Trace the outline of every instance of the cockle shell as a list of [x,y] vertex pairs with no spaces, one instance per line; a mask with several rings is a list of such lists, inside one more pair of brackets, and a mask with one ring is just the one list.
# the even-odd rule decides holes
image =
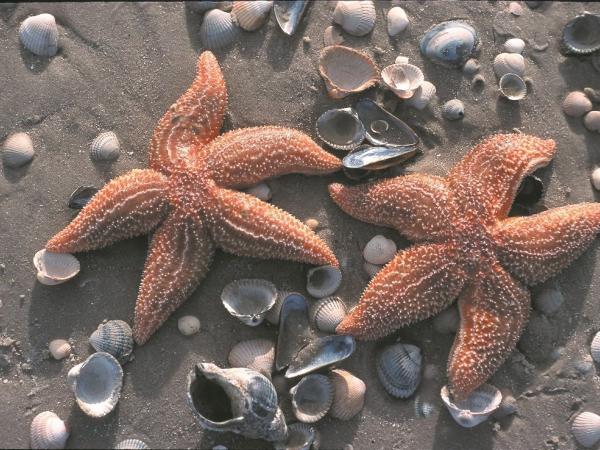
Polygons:
[[277,297],[274,306],[266,313],[265,318],[268,322],[274,325],[278,325],[279,323],[281,307],[284,299],[292,292],[288,291],[284,291],[278,290]]
[[201,325],[200,321],[197,317],[190,315],[186,315],[178,319],[178,328],[181,333],[185,336],[190,336],[195,334],[199,332]]
[[566,54],[590,54],[600,49],[600,15],[584,12],[583,14],[576,17],[569,22],[563,29],[562,42]]
[[343,108],[329,110],[323,113],[318,119],[316,125],[316,131],[319,138],[331,147],[340,150],[352,150],[358,147],[365,139],[366,133],[364,126],[355,110],[351,108]]
[[326,415],[330,408],[333,400],[333,387],[331,382],[327,376],[318,374],[311,374],[301,379],[299,383],[290,389],[290,392],[294,414],[299,421],[306,423],[312,423],[316,422]]
[[493,68],[496,75],[499,78],[506,74],[511,73],[515,74],[519,76],[523,76],[525,72],[525,61],[522,55],[515,53],[501,53],[495,57],[493,64]]
[[122,364],[128,361],[133,350],[134,343],[131,328],[127,323],[121,320],[111,320],[101,324],[97,328],[92,334],[89,339],[90,344],[97,352],[106,352],[113,356]]
[[573,91],[568,94],[564,100],[562,106],[563,110],[565,114],[571,117],[580,117],[584,116],[587,112],[591,111],[593,106],[590,100],[583,92],[579,91]]
[[125,439],[117,444],[114,449],[125,450],[127,449],[132,450],[139,450],[150,449],[150,447],[144,442],[138,439]]
[[600,416],[591,412],[582,412],[576,416],[571,425],[571,430],[574,437],[579,444],[587,448],[594,446],[600,439]]
[[517,101],[522,99],[526,96],[527,92],[527,86],[525,82],[519,75],[512,73],[507,73],[500,78],[499,83],[499,90],[502,95],[508,99],[513,101]]
[[499,390],[493,386],[488,384],[483,384],[473,391],[467,398],[457,402],[451,400],[447,386],[444,386],[441,391],[441,398],[455,421],[460,425],[466,428],[471,428],[487,420],[499,407],[502,399],[502,396]]
[[450,120],[458,120],[464,118],[464,106],[463,102],[457,99],[452,99],[445,103],[442,107],[442,115],[445,119]]
[[354,36],[364,36],[373,30],[375,24],[376,16],[375,6],[373,1],[365,1],[358,0],[354,1],[338,1],[333,14],[333,21],[341,26],[345,31]]
[[57,339],[49,342],[49,350],[52,355],[54,359],[59,360],[63,359],[69,356],[71,352],[71,347],[67,340],[61,339]]
[[512,38],[507,40],[504,44],[504,48],[507,53],[518,53],[518,54],[522,53],[525,47],[525,43],[522,39],[516,38]]
[[66,253],[55,253],[42,249],[36,253],[33,259],[33,263],[38,272],[36,277],[40,283],[47,285],[54,285],[66,282],[77,275],[80,270],[80,263],[73,255]]
[[303,423],[293,423],[288,426],[288,434],[286,439],[278,442],[273,443],[275,450],[309,450],[313,449],[316,450],[315,445],[318,439],[318,432],[312,425]]
[[596,132],[600,132],[600,111],[589,111],[584,117],[584,125],[589,131]]
[[323,38],[325,46],[330,46],[342,44],[344,41],[343,37],[338,29],[334,26],[329,26],[325,29]]
[[590,348],[590,352],[592,357],[595,362],[600,363],[600,332],[597,332],[594,337],[591,343]]
[[406,102],[407,105],[419,110],[424,110],[431,101],[435,98],[436,92],[436,88],[434,84],[427,81],[423,81],[421,85],[414,92],[412,96]]
[[421,372],[422,358],[420,349],[414,345],[398,343],[387,347],[382,351],[377,360],[377,371],[379,378],[387,392],[394,397],[404,398],[408,398],[415,392],[421,381]]
[[106,161],[114,161],[119,158],[120,150],[120,143],[115,133],[111,131],[99,134],[92,142],[90,149],[90,157],[93,161],[97,161],[101,162]]
[[424,76],[421,70],[416,66],[409,64],[394,64],[384,68],[381,73],[382,80],[386,86],[390,89],[400,98],[406,99],[412,97],[415,90],[424,82]]
[[271,340],[265,339],[255,339],[238,342],[231,350],[228,357],[228,362],[231,367],[244,367],[259,372],[270,379],[273,371],[275,356],[275,345]]
[[447,334],[456,333],[458,329],[460,321],[458,310],[455,306],[450,306],[435,316],[433,320],[433,327],[435,331],[441,334]]
[[348,358],[356,350],[356,344],[354,340],[351,336],[341,335],[330,335],[313,340],[300,350],[290,363],[285,375],[286,378],[293,378],[307,374],[340,362]]
[[232,20],[236,23],[243,29],[247,31],[253,31],[259,29],[264,24],[270,13],[273,1],[254,0],[256,1],[235,1],[231,13]]
[[307,274],[307,280],[306,291],[312,296],[316,298],[323,298],[332,295],[340,286],[342,279],[342,272],[336,267],[327,265],[325,266],[321,266],[310,269]]
[[476,73],[480,70],[480,65],[477,59],[472,58],[468,60],[467,60],[462,69],[464,73],[468,75],[472,75]]
[[349,420],[358,414],[363,409],[366,389],[366,385],[363,381],[346,370],[340,369],[333,369],[330,374],[334,392],[333,402],[330,409],[330,415],[335,418],[341,420]]
[[413,406],[415,414],[418,417],[424,418],[428,417],[435,412],[436,408],[433,404],[425,400],[419,396],[416,396],[414,402],[414,406]]
[[34,152],[32,140],[27,133],[19,132],[18,133],[14,133],[8,136],[3,145],[2,152],[2,158],[3,164],[10,168],[16,168],[24,165],[31,161],[34,156]]
[[482,88],[485,83],[485,78],[482,74],[478,74],[473,77],[473,79],[471,85],[473,89],[477,89]]
[[270,188],[268,184],[264,182],[259,183],[244,190],[247,194],[252,195],[263,201],[269,201],[272,197],[272,193]]
[[201,41],[204,47],[211,50],[224,48],[232,44],[239,34],[239,29],[233,22],[231,14],[218,9],[213,9],[205,13],[200,29],[199,33]]
[[474,28],[470,25],[464,22],[452,20],[443,22],[432,27],[425,34],[420,43],[420,50],[422,54],[430,59],[434,62],[445,66],[454,67],[461,67],[471,56],[475,51],[479,42],[477,34]]
[[339,99],[347,96],[351,94],[363,91],[375,85],[378,79],[378,70],[374,62],[369,56],[362,52],[343,46],[336,45],[327,47],[320,52],[319,69],[320,73],[325,82],[328,92],[329,97],[335,99]]
[[387,18],[387,31],[390,36],[394,36],[400,33],[406,29],[409,24],[409,20],[406,13],[403,8],[399,7],[393,7],[388,11]]
[[591,182],[595,190],[600,190],[600,167],[596,167],[593,171],[591,175]]
[[19,37],[24,47],[33,53],[39,56],[45,56],[50,57],[56,55],[58,48],[58,30],[54,16],[50,14],[45,13],[29,17],[23,21],[19,29]]
[[331,333],[335,333],[335,330],[338,324],[343,320],[347,313],[346,304],[338,297],[326,297],[316,302],[311,306],[310,311],[311,318],[317,329],[324,332]]
[[376,235],[367,243],[363,250],[363,256],[366,261],[370,263],[379,265],[387,263],[393,259],[397,251],[397,247],[394,241],[381,235]]
[[45,411],[35,416],[31,424],[30,434],[31,446],[32,449],[64,449],[69,435],[68,429],[65,424],[54,412],[49,411]]
[[273,307],[277,297],[277,290],[274,284],[266,280],[258,279],[240,279],[230,283],[222,290],[221,299],[223,304],[230,314],[249,326],[257,326],[263,321],[267,311]]

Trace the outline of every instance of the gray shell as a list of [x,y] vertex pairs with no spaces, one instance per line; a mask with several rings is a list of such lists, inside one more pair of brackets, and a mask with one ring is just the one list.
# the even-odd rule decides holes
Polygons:
[[476,30],[470,25],[464,22],[451,20],[435,25],[426,32],[420,43],[420,50],[422,54],[434,62],[449,67],[461,67],[471,56],[475,51],[479,42]]
[[591,343],[590,348],[590,352],[592,357],[595,362],[600,363],[600,332],[597,332],[594,337]]
[[19,29],[19,37],[24,47],[33,53],[39,56],[45,56],[50,57],[56,55],[58,48],[58,30],[54,16],[50,14],[45,13],[29,17],[23,21]]
[[268,322],[274,325],[278,325],[279,323],[281,308],[283,301],[291,292],[278,290],[277,297],[274,306],[266,313],[265,318]]
[[211,50],[224,48],[230,45],[236,40],[239,35],[239,29],[235,24],[230,13],[222,11],[218,9],[212,9],[205,14],[199,33],[201,41],[204,47]]
[[260,279],[240,279],[232,282],[225,286],[221,294],[221,299],[223,304],[229,313],[245,324],[251,326],[258,326],[264,319],[266,314],[274,305],[277,298],[277,290],[274,284],[266,280]]
[[435,97],[436,93],[436,89],[435,85],[427,81],[423,81],[421,85],[415,91],[412,97],[407,100],[406,104],[416,109],[421,110],[425,109],[431,102]]
[[356,349],[356,344],[352,336],[336,335],[317,338],[301,349],[289,365],[285,375],[286,378],[293,378],[307,374],[332,365],[347,359]]
[[340,109],[334,109],[326,111],[319,117],[316,123],[316,131],[319,138],[328,145],[333,148],[340,150],[352,150],[358,147],[362,143],[365,138],[366,132],[364,126],[355,110],[351,108],[344,108]]
[[67,203],[68,207],[74,209],[81,209],[86,206],[93,197],[99,190],[93,186],[80,186],[71,194]]
[[276,20],[282,31],[288,35],[293,35],[296,31],[304,13],[310,2],[307,0],[292,0],[290,1],[275,1],[273,9]]
[[203,13],[211,9],[219,9],[225,11],[230,11],[233,6],[233,1],[218,1],[201,0],[197,1],[186,1],[186,5],[187,5],[195,12],[199,13]]
[[288,434],[287,439],[274,443],[275,450],[311,450],[311,448],[315,449],[315,445],[318,439],[318,432],[313,425],[302,423],[293,423],[288,426]]
[[600,15],[585,12],[581,15],[579,15],[570,21],[563,29],[562,42],[565,54],[590,54],[600,49]]
[[421,374],[422,358],[420,349],[414,345],[398,343],[385,348],[379,356],[377,360],[377,371],[379,378],[385,389],[391,396],[402,398],[408,398],[415,392],[421,381]]
[[[354,106],[355,109],[366,130],[366,138],[372,145],[395,146],[401,146],[406,145],[410,146],[415,145],[420,141],[416,134],[408,125],[372,100],[364,98],[358,101]],[[385,130],[379,125],[386,123]]]
[[122,364],[126,363],[129,359],[134,347],[134,342],[131,328],[127,323],[121,320],[112,320],[99,325],[97,329],[92,334],[89,339],[90,344],[96,351],[109,353],[113,356]]
[[442,116],[446,119],[451,121],[456,120],[462,119],[464,116],[464,106],[463,102],[457,99],[452,99],[444,104],[442,107]]
[[310,313],[312,322],[313,322],[318,330],[329,333],[335,333],[335,330],[338,324],[343,320],[347,313],[347,309],[345,303],[338,297],[326,297],[314,303],[311,307]]
[[35,416],[31,424],[30,433],[31,449],[64,449],[69,435],[66,425],[54,412],[49,411],[45,411]]
[[333,387],[331,382],[327,376],[318,374],[312,374],[305,377],[296,385],[290,389],[293,412],[298,420],[305,423],[312,423],[316,422],[325,416],[331,407],[333,400]]
[[2,154],[2,158],[3,164],[10,168],[16,168],[25,165],[33,159],[34,155],[33,143],[28,134],[19,131],[18,133],[14,133],[8,136],[3,145]]
[[578,91],[573,91],[568,94],[565,98],[562,105],[563,110],[565,114],[571,117],[581,117],[585,115],[588,111],[592,110],[593,106],[592,102],[584,92]]
[[455,421],[460,425],[466,428],[471,428],[487,420],[499,407],[501,403],[502,396],[499,390],[493,386],[488,384],[483,384],[473,391],[469,395],[466,399],[460,401],[454,402],[450,399],[450,395],[447,386],[444,386],[441,391],[441,398]]
[[496,75],[499,78],[506,74],[511,73],[515,74],[519,76],[523,76],[525,72],[525,61],[522,55],[515,53],[501,53],[495,57],[493,64],[493,68]]
[[375,147],[363,146],[345,156],[342,161],[343,167],[347,169],[357,169],[380,170],[400,164],[416,155],[419,149],[415,146],[373,146]]
[[589,131],[594,132],[600,132],[600,111],[589,111],[584,117],[584,125]]
[[323,298],[332,295],[340,286],[342,279],[342,272],[336,267],[328,265],[321,266],[310,269],[307,274],[307,282],[306,289],[310,295],[316,298]]
[[478,60],[473,58],[467,60],[462,69],[465,74],[469,75],[473,75],[478,72],[479,72],[480,68],[480,64]]
[[242,341],[234,345],[230,351],[228,358],[229,365],[232,367],[245,367],[257,371],[261,373],[270,379],[274,364],[275,348],[274,343],[268,339],[253,339],[251,340]]
[[584,411],[576,416],[572,423],[571,428],[572,433],[576,441],[584,447],[589,448],[595,445],[600,439],[600,416],[591,412]]
[[354,36],[363,36],[372,31],[375,25],[376,15],[375,6],[373,1],[338,1],[333,14],[333,21],[341,26],[345,31]]
[[150,449],[150,447],[144,442],[138,439],[126,439],[118,443],[115,447],[115,449],[122,450],[128,449],[135,450]]
[[308,310],[308,303],[305,297],[297,293],[289,293],[284,299],[281,307],[278,338],[277,342],[275,366],[278,371],[288,366],[293,359],[297,354],[310,340],[313,336],[309,323]]
[[518,53],[518,54],[522,53],[525,47],[525,43],[522,39],[516,38],[512,38],[507,40],[504,44],[505,51],[509,53]]
[[516,74],[512,73],[507,73],[500,78],[499,83],[499,89],[501,94],[508,99],[514,101],[518,101],[523,99],[527,94],[527,86],[525,82],[521,77]]
[[234,2],[232,12],[231,11],[232,20],[236,23],[243,29],[247,31],[253,31],[259,29],[266,21],[270,13],[273,1],[257,0],[253,1],[238,1]]
[[118,138],[114,132],[110,131],[108,132],[104,132],[100,134],[92,141],[90,149],[90,158],[94,161],[103,162],[110,161],[114,161],[119,158],[120,152],[120,144]]

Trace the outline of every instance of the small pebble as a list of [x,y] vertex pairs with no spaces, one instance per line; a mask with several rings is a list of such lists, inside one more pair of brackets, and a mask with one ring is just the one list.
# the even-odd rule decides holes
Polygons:
[[379,264],[377,265],[385,264],[392,260],[396,254],[397,250],[397,247],[394,241],[388,239],[381,235],[376,235],[367,243],[363,251],[363,256],[366,261],[372,264]]
[[310,44],[311,42],[311,40],[309,36],[304,36],[303,38],[303,42],[306,44]]
[[49,342],[49,350],[52,355],[54,359],[59,360],[63,359],[67,357],[71,354],[71,346],[66,340],[62,339],[57,339]]
[[198,318],[194,316],[189,315],[179,318],[178,323],[178,328],[181,333],[186,336],[190,336],[197,333],[200,329],[200,322]]
[[319,221],[313,218],[310,218],[305,221],[305,225],[309,227],[311,230],[315,230],[319,225]]

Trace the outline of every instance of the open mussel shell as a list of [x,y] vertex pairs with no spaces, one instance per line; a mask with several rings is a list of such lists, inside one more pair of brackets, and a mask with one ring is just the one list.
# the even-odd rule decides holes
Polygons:
[[64,449],[69,436],[69,432],[66,425],[54,412],[49,411],[45,411],[35,416],[31,424],[30,436],[31,449]]
[[333,14],[333,21],[338,24],[348,33],[354,36],[363,36],[372,31],[375,25],[376,13],[374,2],[369,0],[363,1],[337,1]]
[[73,367],[68,374],[68,380],[75,395],[76,401],[81,410],[89,416],[98,418],[106,416],[114,409],[119,400],[122,386],[123,371],[118,361],[110,354],[103,352],[97,352],[92,355],[83,363]]
[[346,304],[338,297],[326,297],[314,303],[310,309],[311,319],[318,330],[329,333],[335,333],[335,330],[338,324],[343,320],[347,313]]
[[600,416],[591,412],[584,411],[576,416],[571,425],[571,431],[576,441],[581,445],[587,448],[593,447],[600,439]]
[[318,439],[318,432],[313,426],[303,423],[293,423],[288,426],[288,434],[286,439],[278,442],[273,443],[275,450],[311,450],[311,448],[316,450],[314,446]]
[[54,16],[50,14],[45,13],[29,17],[23,21],[19,29],[19,37],[24,47],[33,53],[39,56],[45,56],[50,57],[56,55],[58,48],[58,30]]
[[334,335],[316,339],[301,349],[289,365],[285,375],[286,378],[293,378],[307,374],[342,361],[348,358],[354,351],[356,347],[355,340],[350,336]]
[[199,34],[202,43],[204,47],[211,50],[220,49],[229,46],[236,40],[239,35],[239,29],[233,21],[230,13],[217,9],[213,9],[205,13],[200,29]]
[[400,64],[393,64],[384,68],[381,72],[381,76],[384,84],[400,98],[407,99],[413,96],[414,92],[424,81],[424,76],[421,70],[416,66],[406,63]]
[[409,145],[415,145],[420,141],[416,134],[408,125],[388,111],[378,105],[372,99],[360,99],[354,106],[354,108],[365,127],[367,140],[374,145],[392,145],[396,146]]
[[499,89],[501,94],[508,99],[514,101],[518,101],[523,99],[527,94],[527,86],[524,80],[519,76],[513,73],[507,73],[500,78],[499,83]]
[[100,133],[92,142],[90,148],[90,157],[93,161],[104,162],[110,162],[118,159],[120,152],[120,144],[117,135],[111,131]]
[[325,82],[328,92],[329,97],[335,99],[343,98],[351,94],[361,92],[373,86],[377,83],[379,77],[377,68],[373,60],[366,54],[348,47],[337,45],[324,47],[320,54],[319,65],[319,71]]
[[432,27],[425,34],[420,43],[420,50],[422,54],[434,62],[449,67],[461,67],[472,55],[475,51],[479,42],[476,30],[470,25],[461,21],[452,20],[443,22]]
[[377,372],[380,380],[385,389],[390,395],[400,398],[407,398],[414,394],[420,383],[421,379],[422,356],[419,348],[409,344],[398,343],[387,347],[382,351],[377,360]]
[[243,29],[247,31],[253,31],[259,29],[266,21],[270,13],[273,2],[274,1],[256,0],[254,1],[238,1],[234,2],[231,14],[233,21],[239,25]]
[[34,254],[33,263],[38,272],[36,277],[40,283],[47,285],[55,285],[63,283],[76,276],[80,270],[80,263],[73,255],[66,253],[54,253],[43,249]]
[[2,152],[2,158],[3,164],[10,168],[15,168],[23,166],[32,160],[34,156],[33,142],[28,134],[23,132],[17,132],[8,136],[3,145]]
[[273,341],[266,339],[254,339],[252,340],[242,341],[236,344],[231,350],[228,357],[228,362],[231,367],[244,367],[259,372],[270,379],[274,364],[275,354],[275,347]]
[[358,149],[350,153],[343,158],[342,163],[343,167],[347,169],[380,170],[399,164],[415,156],[418,152],[417,146],[376,146],[372,147],[366,146]]
[[296,31],[304,13],[309,4],[309,0],[292,0],[290,1],[275,1],[273,9],[276,20],[282,31],[288,35],[293,35]]
[[358,147],[364,140],[366,133],[364,126],[360,120],[355,110],[351,108],[344,108],[342,109],[333,109],[325,112],[317,119],[316,130],[317,134],[321,140],[331,147],[340,150],[352,150]]
[[121,320],[111,320],[101,324],[97,328],[92,334],[89,339],[90,344],[96,351],[109,353],[113,356],[122,364],[128,361],[133,350],[134,342],[131,328],[127,323]]
[[76,209],[81,209],[87,205],[91,199],[99,190],[93,186],[79,186],[70,196],[67,204],[69,208]]
[[127,449],[132,450],[137,450],[150,449],[150,447],[144,442],[138,439],[125,439],[117,444],[114,449],[125,450]]
[[274,284],[266,280],[258,279],[240,279],[230,283],[222,290],[221,299],[223,304],[230,314],[249,326],[256,326],[262,323],[266,314],[273,306],[277,297],[277,290]]
[[282,441],[287,435],[287,428],[283,414],[278,405],[277,395],[274,387],[270,380],[258,372],[244,368],[222,369],[213,364],[207,363],[200,363],[195,366],[188,376],[187,403],[199,424],[206,429],[219,432],[233,432],[252,439],[264,439],[270,441]]
[[586,12],[572,19],[564,28],[562,36],[563,52],[567,54],[590,54],[600,49],[600,15]]
[[326,415],[330,408],[333,400],[333,387],[331,382],[327,376],[318,374],[312,374],[305,377],[296,385],[290,389],[292,405],[295,417],[300,421],[306,423],[312,423],[316,422]]
[[342,279],[342,274],[339,268],[329,265],[310,268],[307,274],[307,282],[306,289],[310,295],[316,298],[323,298],[332,295],[340,286]]
[[471,428],[485,421],[497,410],[500,405],[502,398],[501,392],[493,386],[488,384],[483,384],[469,394],[468,398],[455,402],[452,401],[447,386],[443,387],[440,394],[443,402],[456,422],[460,425],[466,428]]
[[349,420],[358,414],[362,409],[364,405],[366,386],[363,381],[346,370],[340,369],[333,369],[330,375],[334,391],[334,397],[332,405],[330,409],[330,415],[335,418],[341,420]]
[[279,329],[276,353],[275,367],[278,371],[288,366],[300,350],[309,342],[313,335],[310,329],[309,318],[309,310],[308,303],[305,297],[297,293],[290,293],[284,298],[282,303],[279,321]]

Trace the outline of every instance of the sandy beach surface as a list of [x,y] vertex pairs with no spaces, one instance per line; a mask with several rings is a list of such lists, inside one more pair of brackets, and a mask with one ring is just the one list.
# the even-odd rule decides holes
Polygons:
[[[76,213],[66,206],[70,193],[80,185],[100,186],[131,169],[146,167],[148,142],[157,120],[193,80],[197,56],[203,49],[198,36],[201,17],[181,3],[3,4],[0,13],[0,141],[15,130],[30,133],[37,153],[32,163],[18,170],[3,168],[0,183],[0,447],[28,447],[31,419],[42,410],[53,410],[71,426],[68,448],[111,448],[124,438],[141,438],[153,448],[211,448],[219,443],[230,448],[271,448],[267,442],[203,431],[193,418],[185,401],[185,378],[194,364],[206,360],[226,367],[228,350],[241,339],[277,336],[275,327],[265,324],[251,329],[230,316],[219,301],[224,284],[239,278],[266,278],[281,288],[305,293],[305,266],[296,263],[258,260],[217,252],[209,274],[192,296],[126,364],[122,396],[116,410],[103,419],[90,419],[77,406],[65,379],[69,369],[93,353],[87,338],[104,319],[133,320],[134,305],[147,248],[147,237],[124,241],[102,250],[78,255],[82,268],[75,280],[55,287],[38,284],[31,259],[52,235],[66,225]],[[539,173],[547,189],[538,209],[598,200],[588,176],[600,159],[600,135],[587,132],[580,119],[565,118],[560,107],[567,92],[590,87],[600,90],[600,75],[586,59],[561,56],[558,45],[564,23],[585,10],[600,13],[599,3],[550,3],[532,11],[522,1],[523,14],[516,18],[505,11],[510,2],[401,2],[411,21],[408,29],[394,39],[387,36],[385,17],[391,2],[377,2],[377,22],[374,31],[361,39],[344,34],[347,45],[369,52],[382,69],[402,53],[437,87],[438,102],[420,113],[399,104],[395,113],[414,127],[421,139],[422,154],[405,168],[443,176],[479,139],[497,132],[514,130],[556,140],[558,149],[554,161]],[[342,365],[367,383],[366,404],[361,414],[346,423],[327,417],[316,425],[322,436],[321,448],[388,449],[576,449],[569,427],[572,416],[582,410],[600,413],[598,366],[584,374],[576,369],[589,360],[589,342],[600,326],[599,242],[547,285],[558,284],[565,300],[559,310],[548,317],[535,310],[517,349],[490,381],[517,399],[517,413],[504,419],[488,421],[472,430],[457,426],[439,399],[439,389],[446,383],[445,366],[454,335],[435,333],[431,319],[406,328],[380,342],[360,343],[354,355]],[[363,96],[389,102],[381,87],[336,102],[328,98],[317,68],[325,28],[330,25],[335,2],[314,1],[294,36],[283,35],[272,16],[262,29],[244,35],[232,48],[215,52],[227,82],[230,106],[224,129],[271,124],[298,128],[317,140],[313,124],[326,109],[348,106]],[[317,233],[328,242],[343,266],[344,280],[338,294],[349,305],[354,305],[369,280],[363,269],[362,249],[373,235],[384,234],[404,249],[409,243],[395,231],[366,224],[344,214],[328,197],[327,184],[348,180],[340,173],[325,177],[287,176],[270,181],[274,203],[302,220],[315,217],[320,223]],[[442,68],[423,58],[417,46],[427,28],[449,18],[466,18],[476,26],[481,42],[478,56],[486,82],[484,90],[473,91],[470,79],[459,70]],[[378,380],[374,361],[378,348],[398,338],[421,347],[428,375],[414,397],[402,401],[389,396]],[[533,88],[525,100],[513,103],[499,97],[491,64],[506,39],[505,32],[525,40],[526,73]],[[53,13],[59,26],[59,53],[50,59],[33,56],[19,44],[18,27],[26,17],[44,12]],[[93,165],[89,157],[89,143],[99,132],[112,129],[122,142],[121,158],[110,166]],[[440,104],[455,97],[465,102],[465,119],[451,123],[441,118]],[[65,338],[73,344],[73,356],[60,362],[48,357],[48,341]],[[180,335],[176,319],[189,313],[200,318],[202,330],[191,338]],[[434,403],[435,413],[425,418],[415,415],[415,397]]]

